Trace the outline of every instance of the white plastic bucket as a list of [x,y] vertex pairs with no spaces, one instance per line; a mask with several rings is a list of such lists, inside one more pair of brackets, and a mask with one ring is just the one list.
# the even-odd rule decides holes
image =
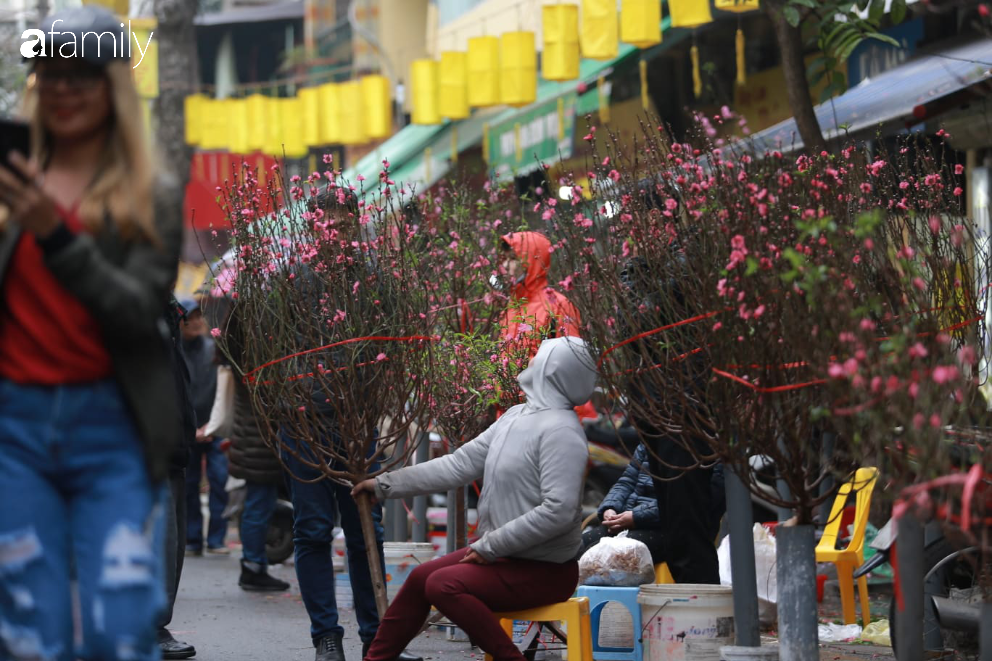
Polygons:
[[641,586],[638,595],[642,616],[642,635],[644,650],[644,661],[692,661],[686,655],[685,643],[687,639],[708,639],[728,645],[734,643],[734,627],[732,589],[724,586],[687,584],[653,584]]
[[722,661],[719,653],[724,643],[719,639],[694,638],[688,638],[685,643],[685,657],[686,661]]
[[752,647],[728,646],[724,646],[720,648],[720,661],[778,661],[779,657],[779,650],[777,645],[770,646]]
[[386,570],[386,582],[387,592],[390,604],[412,571],[419,565],[434,559],[435,555],[435,549],[431,543],[415,543],[385,542],[383,547]]

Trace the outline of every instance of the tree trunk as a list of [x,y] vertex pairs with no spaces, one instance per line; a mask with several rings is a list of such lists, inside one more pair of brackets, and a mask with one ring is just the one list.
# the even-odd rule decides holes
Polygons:
[[800,28],[790,26],[783,13],[787,0],[766,0],[762,4],[772,23],[781,54],[783,75],[788,98],[800,136],[807,152],[818,152],[828,149],[818,122],[809,90]]
[[357,501],[363,537],[366,546],[371,577],[378,612],[380,620],[383,618],[388,607],[388,600],[385,579],[382,570],[382,559],[379,554],[372,515],[372,499],[368,493],[363,493],[358,496]]
[[180,194],[169,203],[176,217],[183,217],[183,197],[188,180],[192,150],[185,141],[184,97],[195,92],[199,77],[194,20],[198,4],[196,0],[154,0],[154,11],[157,22],[154,38],[158,43],[159,71],[159,94],[154,107],[157,120],[157,148],[162,161],[162,167],[173,175],[178,182]]
[[466,491],[466,487],[458,487],[455,491],[456,496],[455,523],[455,545],[456,549],[466,548],[467,544],[467,530]]

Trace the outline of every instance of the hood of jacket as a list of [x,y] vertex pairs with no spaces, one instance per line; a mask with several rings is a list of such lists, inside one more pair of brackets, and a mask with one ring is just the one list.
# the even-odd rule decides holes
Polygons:
[[559,337],[542,341],[537,353],[531,360],[527,368],[518,375],[517,379],[526,397],[526,407],[531,412],[552,409],[571,409],[588,401],[594,389],[597,376],[595,362],[583,340],[577,337]]
[[548,286],[548,275],[551,259],[551,243],[545,236],[537,232],[527,231],[506,234],[502,238],[510,247],[521,263],[527,269],[523,279],[513,283],[512,294],[515,298],[533,299],[544,289]]

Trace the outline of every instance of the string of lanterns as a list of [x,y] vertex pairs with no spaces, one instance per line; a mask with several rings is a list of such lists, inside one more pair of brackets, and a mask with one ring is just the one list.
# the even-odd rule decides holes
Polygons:
[[[311,148],[333,144],[354,145],[391,136],[393,128],[390,80],[383,75],[368,75],[355,80],[304,87],[293,97],[275,98],[253,93],[245,98],[213,99],[198,93],[185,98],[186,142],[206,150],[227,150],[233,153],[259,152],[296,158],[305,156]],[[471,109],[501,105],[520,107],[536,102],[538,76],[536,38],[534,31],[519,30],[496,36],[487,35],[468,38],[466,51],[442,51],[437,58],[414,59],[410,67],[411,122],[417,125],[430,125],[470,117]],[[620,41],[642,49],[661,43],[662,4],[660,0],[622,0],[619,15],[614,0],[579,0],[579,4],[565,2],[542,6],[543,49],[541,75],[546,80],[563,82],[579,78],[581,59],[612,60],[618,56]],[[672,28],[695,28],[713,21],[709,0],[668,0]],[[759,9],[759,0],[712,0],[718,11],[743,12]],[[735,41],[738,85],[745,82],[744,35],[738,28]],[[694,43],[690,50],[695,96],[702,91],[698,49]],[[641,63],[642,98],[646,98],[646,67]]]

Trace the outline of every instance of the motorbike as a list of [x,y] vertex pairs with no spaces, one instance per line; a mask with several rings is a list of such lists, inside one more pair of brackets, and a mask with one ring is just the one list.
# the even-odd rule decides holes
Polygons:
[[[938,527],[931,526],[935,533],[924,548],[923,563],[924,575],[924,645],[926,650],[933,651],[949,648],[966,653],[978,653],[979,616],[982,594],[976,570],[979,549],[975,546],[959,547],[940,533]],[[894,519],[889,519],[869,546],[878,551],[854,572],[855,581],[889,562],[896,551],[897,527]],[[894,596],[889,605],[889,619],[894,652],[897,645],[896,624],[901,614]]]

